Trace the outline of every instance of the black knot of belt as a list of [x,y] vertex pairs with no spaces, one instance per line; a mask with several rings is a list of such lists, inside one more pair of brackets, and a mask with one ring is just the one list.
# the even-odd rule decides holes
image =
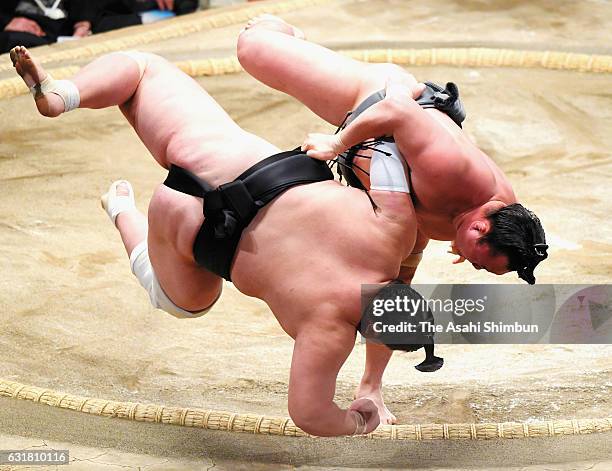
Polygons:
[[216,189],[206,194],[204,202],[204,217],[212,223],[214,230],[214,237],[217,239],[223,239],[231,237],[248,225],[256,213],[259,206],[254,200],[243,181],[237,180],[235,181],[221,185]]
[[238,226],[238,220],[234,211],[226,209],[223,209],[215,215],[214,220],[214,234],[215,238],[220,239],[231,237],[235,232]]

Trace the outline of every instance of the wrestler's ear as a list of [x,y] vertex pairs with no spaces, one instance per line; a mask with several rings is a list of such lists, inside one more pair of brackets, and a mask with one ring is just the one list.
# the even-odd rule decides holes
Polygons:
[[470,229],[476,231],[482,236],[486,235],[490,230],[491,226],[488,220],[486,219],[475,220],[470,226]]

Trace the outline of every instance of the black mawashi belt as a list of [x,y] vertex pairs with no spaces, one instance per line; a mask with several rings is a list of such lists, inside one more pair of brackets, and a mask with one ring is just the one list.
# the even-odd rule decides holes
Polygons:
[[298,185],[328,180],[333,180],[333,174],[325,162],[308,157],[298,149],[273,155],[261,161],[247,170],[235,180],[215,188],[184,168],[172,164],[164,185],[177,191],[204,199],[203,209],[204,221],[196,237],[193,247],[194,258],[197,264],[222,277],[231,281],[231,267],[242,233],[256,215],[258,211],[287,189]]

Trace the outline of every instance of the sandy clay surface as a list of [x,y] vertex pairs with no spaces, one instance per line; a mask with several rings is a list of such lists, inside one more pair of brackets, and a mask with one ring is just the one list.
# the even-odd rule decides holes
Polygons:
[[[135,185],[138,206],[145,211],[153,190],[165,177],[118,110],[79,110],[52,121],[38,116],[29,95],[0,102],[0,352],[0,377],[77,394],[113,399],[286,416],[286,395],[292,344],[262,302],[244,297],[228,284],[220,301],[206,317],[195,320],[178,320],[149,306],[147,297],[132,276],[118,235],[99,206],[99,196],[114,179],[127,178]],[[507,172],[521,201],[541,217],[551,246],[549,259],[538,270],[538,281],[546,283],[608,283],[612,276],[612,228],[609,219],[612,166],[612,95],[609,76],[537,70],[434,68],[414,69],[417,79],[459,83],[468,115],[464,130]],[[401,423],[440,423],[611,417],[612,346],[442,346],[438,349],[447,364],[436,374],[420,374],[412,366],[421,360],[421,354],[396,354],[385,376],[387,403]],[[604,52],[610,43],[612,4],[607,2],[413,1],[342,2],[283,15],[299,26],[315,41],[340,47],[364,47],[367,42],[406,46],[416,43],[508,43],[529,49],[541,43],[555,49]],[[240,125],[285,149],[297,145],[306,132],[332,130],[299,104],[241,74],[200,79],[199,83],[220,102]],[[173,60],[230,54],[240,25],[144,46]],[[414,282],[422,283],[516,282],[516,274],[496,278],[464,266],[452,266],[445,244],[431,244]],[[348,405],[364,365],[364,346],[358,344],[338,377],[337,402]],[[37,443],[0,435],[0,443],[26,447]],[[80,457],[96,454],[83,448]]]

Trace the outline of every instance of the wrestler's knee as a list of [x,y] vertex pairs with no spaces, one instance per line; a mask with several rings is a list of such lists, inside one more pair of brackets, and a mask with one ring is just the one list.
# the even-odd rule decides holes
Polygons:
[[375,92],[385,88],[388,80],[392,78],[400,80],[412,89],[419,85],[415,77],[400,66],[389,63],[382,63],[380,64],[367,64],[365,72],[360,78],[360,83],[359,92],[355,102],[353,108],[357,106],[368,96]]
[[147,242],[143,241],[135,247],[130,255],[130,264],[132,272],[138,280],[141,285],[147,292],[152,306],[162,310],[178,318],[194,318],[199,317],[207,313],[213,306],[220,297],[221,291],[209,306],[202,310],[195,312],[188,311],[178,306],[171,301],[161,287],[150,262]]
[[134,61],[138,67],[139,73],[139,81],[141,80],[146,70],[152,55],[152,54],[134,50],[129,51],[120,51],[116,53],[125,57],[127,57]]
[[258,28],[252,28],[247,30],[244,30],[240,33],[237,44],[237,56],[239,61],[243,66],[256,60],[260,50],[258,37],[260,36]]
[[153,53],[134,50],[127,51],[121,51],[114,53],[128,57],[137,64],[139,72],[139,82],[148,70],[153,66],[153,69],[165,66],[172,67],[171,63],[161,56]]
[[246,68],[250,65],[255,67],[262,64],[269,56],[270,44],[274,42],[276,38],[273,28],[265,28],[265,21],[257,24],[249,29],[242,31],[238,39],[237,46],[237,57],[242,66]]
[[317,408],[312,402],[300,401],[301,403],[297,404],[293,401],[289,401],[289,414],[295,425],[307,433],[316,434],[314,435],[320,434],[319,425],[321,421],[321,409]]

